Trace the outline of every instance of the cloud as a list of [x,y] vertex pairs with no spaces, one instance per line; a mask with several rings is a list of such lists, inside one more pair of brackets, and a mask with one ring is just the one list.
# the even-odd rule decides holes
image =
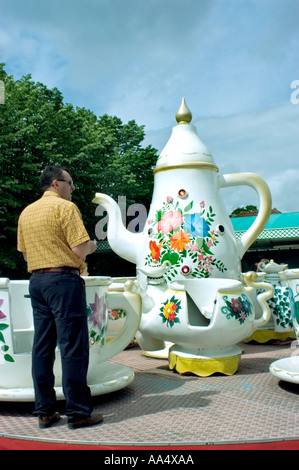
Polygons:
[[278,208],[283,212],[299,212],[299,191],[298,187],[299,175],[299,170],[296,168],[290,167],[292,168],[286,168],[280,172],[269,176],[268,181],[269,186],[271,189],[272,198]]
[[34,79],[50,85],[56,81],[67,101],[90,108],[97,114],[115,114],[125,121],[133,119],[153,130],[170,123],[170,116],[173,108],[183,95],[187,95],[196,105],[197,116],[214,115],[226,115],[269,105],[287,98],[289,83],[296,78],[295,74],[297,60],[299,7],[295,0],[187,0],[53,0],[49,1],[37,0],[2,0],[5,6],[2,30],[10,39],[3,48],[3,55],[14,69],[32,73]]
[[55,45],[47,36],[33,31],[29,32],[25,32],[16,25],[11,25],[9,29],[2,28],[0,31],[0,52],[3,59],[7,66],[6,69],[9,74],[13,74],[16,79],[21,78],[22,75],[32,74],[33,80],[45,83],[49,88],[63,86],[63,81],[67,71],[67,61],[60,53]]
[[[273,198],[273,205],[284,211],[298,210],[298,189],[297,179],[299,106],[290,102],[292,81],[298,80],[299,20],[299,0],[66,0],[1,0],[0,53],[3,61],[7,63],[6,71],[18,78],[30,72],[34,80],[59,89],[67,102],[90,109],[98,115],[106,113],[120,117],[124,122],[133,119],[140,125],[145,125],[146,141],[161,150],[169,138],[172,125],[176,125],[175,114],[184,95],[191,112],[200,137],[211,150],[221,173],[252,171],[261,175],[269,184]],[[236,206],[251,202],[254,197],[248,189],[234,189],[227,198],[228,204]]]

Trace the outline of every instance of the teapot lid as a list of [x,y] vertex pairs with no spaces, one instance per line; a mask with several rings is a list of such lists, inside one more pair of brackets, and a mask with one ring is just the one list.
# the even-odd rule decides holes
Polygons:
[[159,156],[154,172],[176,168],[199,168],[212,170],[218,172],[218,168],[215,164],[212,155],[208,149],[198,136],[196,128],[191,123],[192,115],[185,102],[183,97],[181,104],[176,114],[177,125],[172,128],[172,132],[169,140]]

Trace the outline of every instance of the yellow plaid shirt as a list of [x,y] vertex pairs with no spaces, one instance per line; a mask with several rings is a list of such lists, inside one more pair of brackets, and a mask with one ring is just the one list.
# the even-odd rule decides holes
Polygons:
[[73,253],[72,248],[84,242],[91,240],[84,226],[80,212],[77,206],[72,202],[64,199],[56,193],[52,191],[45,191],[42,197],[38,200],[26,207],[20,215],[18,223],[18,242],[17,247],[18,251],[25,252],[27,257],[27,268],[29,273],[33,270],[45,268],[66,266],[79,268],[81,273],[85,270],[86,264],[82,261]]

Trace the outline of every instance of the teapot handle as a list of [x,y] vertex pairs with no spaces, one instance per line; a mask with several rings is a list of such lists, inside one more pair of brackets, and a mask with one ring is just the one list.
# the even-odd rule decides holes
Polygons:
[[237,173],[235,174],[227,174],[220,176],[219,174],[219,188],[224,187],[244,185],[253,188],[256,192],[259,198],[260,208],[257,217],[253,223],[237,242],[238,249],[240,257],[241,258],[265,227],[268,221],[271,211],[272,200],[269,188],[265,181],[258,175],[254,173]]
[[246,290],[256,289],[257,290],[263,290],[263,292],[257,295],[257,301],[262,309],[262,316],[259,318],[254,320],[253,325],[254,331],[258,328],[267,324],[271,317],[271,311],[267,301],[274,296],[275,290],[273,285],[269,283],[265,282],[258,281],[258,274],[252,271],[248,271],[244,276],[244,280],[246,285]]

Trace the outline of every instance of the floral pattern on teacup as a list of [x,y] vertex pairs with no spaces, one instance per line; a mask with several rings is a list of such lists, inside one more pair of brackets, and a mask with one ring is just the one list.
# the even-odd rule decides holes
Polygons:
[[[0,325],[0,343],[4,343],[0,345],[0,355],[3,356],[3,359],[8,362],[15,362],[13,358],[9,353],[8,355],[9,347],[6,343],[5,336],[4,337],[3,331],[9,328],[9,324],[1,322]],[[0,309],[0,320],[5,320],[6,316]],[[0,299],[0,307],[1,307],[4,301],[3,299]]]
[[106,312],[107,308],[105,301],[104,295],[100,297],[96,292],[94,302],[87,305],[87,311],[88,323],[92,325],[89,330],[89,336],[90,344],[93,345],[98,342],[102,347],[105,343],[105,338],[107,327],[107,316]]

